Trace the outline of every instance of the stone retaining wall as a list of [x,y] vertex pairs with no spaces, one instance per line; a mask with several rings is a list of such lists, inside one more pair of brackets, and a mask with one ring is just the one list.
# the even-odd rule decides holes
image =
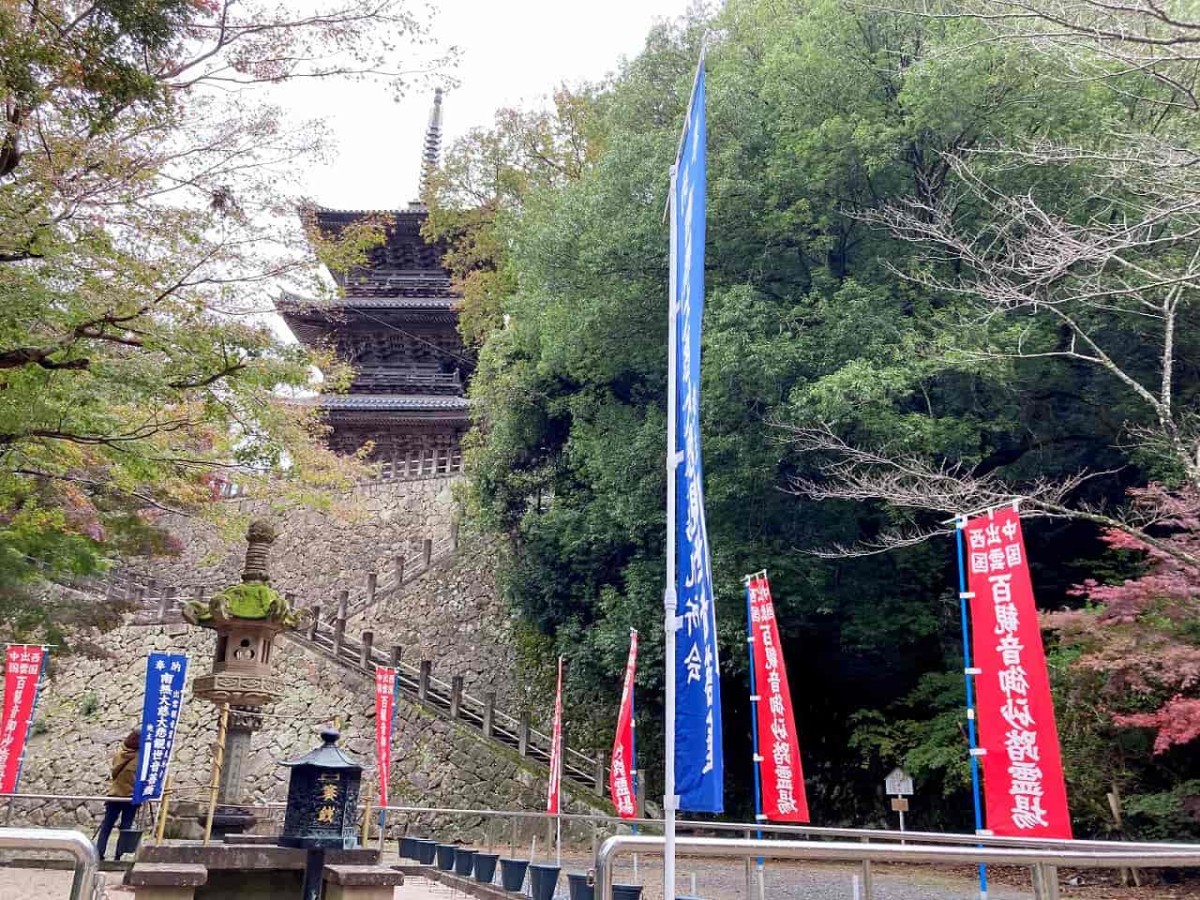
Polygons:
[[[193,675],[208,670],[213,648],[213,632],[187,626],[125,626],[94,639],[104,656],[58,659],[40,701],[35,732],[26,755],[21,784],[22,793],[104,795],[108,785],[109,763],[117,742],[139,722],[146,655],[151,649],[189,652]],[[390,791],[393,804],[457,808],[544,809],[546,784],[544,771],[518,755],[489,741],[469,727],[443,719],[420,704],[399,696]],[[300,755],[319,743],[318,732],[325,723],[339,722],[345,747],[368,769],[365,778],[374,779],[374,689],[371,681],[291,641],[284,641],[274,662],[284,696],[267,707],[264,728],[256,734],[244,771],[245,802],[282,802],[286,796],[287,770],[277,763]],[[209,780],[216,719],[215,706],[189,695],[181,717],[172,772],[181,800],[202,800]],[[36,814],[18,815],[34,824],[83,825],[95,813],[78,802],[39,803]],[[428,825],[442,829],[478,829],[473,817],[439,817]],[[603,807],[598,797],[581,792],[567,807],[577,811],[592,811]]]

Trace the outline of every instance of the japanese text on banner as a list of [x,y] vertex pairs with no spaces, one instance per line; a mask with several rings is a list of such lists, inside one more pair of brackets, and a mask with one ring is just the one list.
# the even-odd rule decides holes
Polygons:
[[682,463],[675,467],[676,537],[677,553],[675,581],[682,626],[676,636],[675,681],[675,782],[681,810],[723,812],[723,770],[719,664],[708,539],[705,519],[700,438],[700,368],[706,205],[706,161],[705,74],[703,64],[699,68],[677,165],[672,202],[672,226],[676,245],[674,310],[676,339],[676,445],[671,451],[682,454]]
[[755,689],[759,698],[756,704],[756,723],[759,745],[762,803],[762,811],[768,820],[786,822],[809,822],[809,814],[792,705],[770,588],[765,574],[751,576],[747,583],[751,644],[755,674]]
[[636,818],[636,792],[634,778],[636,763],[634,756],[634,735],[633,696],[637,654],[637,631],[631,632],[631,640],[618,719],[616,735],[612,751],[612,761],[610,771],[610,796],[619,818]]
[[14,793],[17,789],[23,755],[40,685],[46,652],[43,647],[31,645],[9,645],[6,649],[3,714],[0,723],[0,793]]
[[381,808],[387,807],[389,798],[389,786],[391,771],[391,748],[394,719],[395,701],[396,669],[389,667],[376,667],[375,674],[376,728],[376,755],[379,796]]
[[136,776],[132,802],[137,804],[160,797],[170,762],[186,681],[188,656],[162,653],[152,653],[148,656]]
[[1000,836],[1071,838],[1059,743],[1045,657],[1018,514],[1011,507],[965,522],[966,549],[971,602],[973,664],[982,672],[976,678],[977,717],[979,725],[988,829]]

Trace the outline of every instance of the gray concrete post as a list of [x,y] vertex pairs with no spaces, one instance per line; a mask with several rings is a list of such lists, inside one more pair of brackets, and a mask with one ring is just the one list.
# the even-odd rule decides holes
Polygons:
[[453,675],[451,682],[450,713],[451,718],[456,719],[459,717],[462,702],[463,684],[463,676],[459,675]]
[[[598,751],[594,766],[594,784],[597,795],[602,797],[605,795],[606,755],[604,750]],[[564,743],[564,753],[565,751],[565,741]]]
[[402,646],[398,644],[393,644],[390,649],[390,658],[389,663],[392,668],[399,669],[401,663],[402,653]]
[[456,520],[450,523],[450,550],[452,551],[457,550],[459,533],[459,524]]
[[490,691],[485,694],[485,700],[482,727],[483,733],[485,737],[492,737],[494,732],[494,720],[497,695],[495,691]]
[[372,572],[367,575],[366,594],[366,609],[371,610],[373,615],[376,599],[376,595],[378,579],[377,573]]
[[309,640],[314,640],[316,636],[319,625],[321,612],[321,606],[318,603],[311,608],[311,617],[309,623],[308,634]]
[[373,666],[372,658],[373,644],[373,631],[362,631],[360,642],[360,654],[359,663],[362,668],[370,670]]
[[424,538],[422,546],[422,559],[424,567],[428,568],[431,564],[433,540],[429,538]]
[[165,621],[172,605],[172,598],[173,590],[169,589],[164,589],[162,595],[159,599],[158,610],[158,620],[160,623]]
[[518,735],[518,748],[520,756],[526,756],[528,752],[531,725],[529,712],[527,711],[521,713]]
[[339,596],[336,617],[334,623],[334,652],[339,654],[344,644],[345,629],[347,616],[349,590],[342,590]]
[[432,662],[429,660],[422,660],[419,667],[418,686],[418,700],[425,701],[428,697],[428,691],[431,673]]

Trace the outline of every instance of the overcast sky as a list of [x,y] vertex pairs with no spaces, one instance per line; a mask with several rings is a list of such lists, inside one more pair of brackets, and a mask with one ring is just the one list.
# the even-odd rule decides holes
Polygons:
[[[459,46],[462,58],[453,73],[460,83],[444,100],[444,128],[446,144],[473,127],[489,124],[497,107],[536,103],[560,84],[597,79],[615,70],[621,57],[637,55],[654,20],[682,15],[688,0],[608,0],[604,3],[583,3],[576,0],[432,0],[437,8],[433,29],[441,44]],[[384,87],[361,84],[341,86],[306,83],[285,91],[282,102],[300,116],[324,118],[338,145],[337,159],[304,173],[306,192],[322,206],[347,209],[388,209],[401,207],[417,197],[421,148],[432,96],[426,89],[413,89],[398,103]]]

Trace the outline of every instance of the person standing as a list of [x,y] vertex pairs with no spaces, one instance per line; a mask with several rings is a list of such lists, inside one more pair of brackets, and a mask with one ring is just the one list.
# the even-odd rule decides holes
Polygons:
[[[99,857],[104,859],[111,832],[119,817],[121,830],[127,829],[132,826],[138,806],[132,802],[140,737],[139,730],[133,730],[123,740],[112,760],[111,771],[111,782],[96,843]],[[120,852],[114,857],[120,860]]]

